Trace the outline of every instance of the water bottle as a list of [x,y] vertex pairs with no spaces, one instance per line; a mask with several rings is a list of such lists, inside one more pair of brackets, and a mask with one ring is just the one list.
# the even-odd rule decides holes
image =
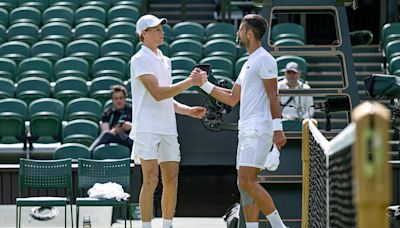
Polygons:
[[83,217],[83,228],[91,228],[91,223],[90,216],[85,216],[87,217]]

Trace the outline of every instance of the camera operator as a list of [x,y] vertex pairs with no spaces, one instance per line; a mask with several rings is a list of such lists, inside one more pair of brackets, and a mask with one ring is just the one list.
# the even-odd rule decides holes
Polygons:
[[[314,113],[314,107],[311,107],[314,105],[313,96],[280,96],[280,100],[282,111],[282,116],[284,120],[306,119],[312,117]],[[301,70],[296,62],[290,62],[286,64],[285,73],[285,79],[278,82],[278,89],[310,89],[310,86],[304,83],[299,79],[301,74]]]
[[93,151],[97,146],[102,144],[117,143],[126,146],[131,150],[133,142],[129,137],[129,133],[131,129],[132,125],[132,109],[130,105],[126,103],[126,99],[127,93],[126,89],[122,86],[118,85],[113,85],[111,91],[112,107],[105,110],[103,114],[102,121],[101,129],[102,133],[100,135],[92,144],[88,150]]

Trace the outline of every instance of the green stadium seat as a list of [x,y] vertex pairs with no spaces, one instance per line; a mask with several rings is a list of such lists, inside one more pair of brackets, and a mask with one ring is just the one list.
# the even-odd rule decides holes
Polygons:
[[229,59],[233,62],[234,61],[236,61],[237,55],[237,49],[236,44],[234,41],[223,39],[215,39],[207,42],[204,46],[204,55],[205,57],[218,56],[225,57]]
[[35,24],[27,23],[18,23],[10,26],[7,31],[7,40],[10,41],[21,41],[26,43],[31,44],[35,43],[39,38],[39,29]]
[[224,76],[218,75],[214,75],[214,78],[218,81],[222,80],[226,81],[228,88],[231,89],[233,87],[234,83],[234,82],[231,78]]
[[4,26],[7,26],[8,25],[8,21],[9,17],[8,12],[6,9],[0,7],[0,24]]
[[107,11],[111,6],[111,1],[109,0],[80,0],[81,5],[84,6],[95,6],[100,7]]
[[64,57],[64,49],[63,45],[59,42],[50,40],[43,40],[45,41],[40,41],[32,45],[31,50],[31,56],[35,57],[39,57],[47,59],[53,62],[55,62],[60,59]]
[[94,61],[99,55],[99,45],[95,41],[87,40],[76,40],[69,43],[66,48],[66,55],[68,56],[75,57],[79,57],[84,59],[90,62]]
[[77,57],[66,57],[57,61],[54,68],[55,74],[54,76],[56,80],[60,78],[70,76],[74,76],[82,78],[86,80],[89,80],[89,66],[88,62],[84,59]]
[[77,143],[82,144],[86,146],[90,146],[97,137],[99,133],[99,128],[98,124],[92,121],[83,119],[76,119],[78,120],[73,120],[67,123],[67,124],[63,129],[63,133],[62,142],[65,143]]
[[239,75],[241,70],[244,63],[248,60],[248,56],[243,56],[245,57],[242,57],[238,59],[237,60],[235,64],[235,73],[236,79]]
[[[169,57],[171,52],[170,49],[170,47],[168,43],[164,41],[164,44],[163,44],[157,47],[162,51],[162,52],[164,56],[168,56]],[[136,44],[135,52],[137,52],[141,49],[142,45],[142,42],[140,42]]]
[[73,25],[74,21],[74,12],[71,8],[64,6],[53,6],[48,8],[43,12],[42,17],[42,24],[45,25],[52,22],[60,22],[65,23],[71,26]]
[[198,41],[189,39],[179,39],[181,40],[176,40],[171,43],[170,47],[171,55],[172,57],[179,56],[189,57],[193,59],[196,63],[197,62],[202,58],[203,52],[203,48],[202,44]]
[[286,38],[287,39],[282,39],[278,40],[273,43],[273,46],[304,46],[305,44],[304,42],[298,39]]
[[60,159],[71,158],[73,162],[77,161],[80,158],[84,158],[89,159],[91,158],[91,154],[88,147],[84,145],[76,143],[66,143],[57,148],[54,152],[53,159]]
[[7,42],[0,45],[0,57],[7,58],[11,59],[17,62],[29,57],[30,55],[30,50],[29,45],[23,42],[19,41],[9,41],[11,42]]
[[[172,76],[172,83],[175,84],[188,78],[188,76],[184,75],[175,75],[177,76]],[[193,86],[189,88],[185,91],[195,91],[197,90],[196,87]]]
[[101,46],[101,50],[100,50],[102,58],[103,57],[117,57],[122,59],[126,61],[130,60],[134,52],[134,47],[132,43],[126,40],[120,39],[110,39],[112,40],[105,41]]
[[9,79],[13,81],[15,81],[15,79],[17,67],[16,63],[11,59],[5,58],[0,58],[0,78],[4,78]]
[[116,22],[129,22],[136,23],[139,18],[140,14],[139,15],[139,10],[135,7],[127,5],[119,5],[112,7],[108,12],[108,23],[110,24]]
[[4,9],[10,12],[11,11],[15,8],[17,7],[17,1],[15,0],[4,0],[0,1],[0,8]]
[[[80,196],[95,184],[100,183],[115,182],[122,186],[124,192],[131,194],[131,176],[130,159],[129,159],[98,161],[86,159],[78,159],[78,195]],[[79,209],[83,206],[97,206],[120,207],[125,208],[123,213],[125,220],[125,228],[127,227],[126,222],[126,216],[132,212],[129,210],[130,204],[129,200],[125,201],[125,200],[118,201],[114,199],[94,199],[86,197],[78,197],[76,200],[76,223],[79,224],[79,220],[80,214]],[[121,152],[115,151],[118,155]]]
[[182,75],[187,77],[192,71],[196,63],[194,60],[188,57],[181,56],[171,57],[172,73],[173,76]]
[[400,37],[400,23],[398,22],[391,22],[393,23],[388,23],[382,26],[381,33],[381,42],[383,42],[383,47],[386,47],[387,43],[394,40],[398,40]]
[[175,24],[172,28],[173,40],[182,39],[192,39],[201,42],[203,42],[204,38],[204,27],[200,24],[196,22],[182,22]]
[[397,56],[390,59],[389,66],[389,72],[390,74],[400,76],[400,56]]
[[62,102],[56,99],[50,98],[43,98],[33,101],[29,106],[29,112],[28,116],[30,121],[30,131],[31,135],[30,142],[48,143],[61,142],[62,122],[64,114],[64,106]]
[[133,6],[138,8],[136,9],[141,9],[142,5],[142,0],[111,0],[112,4],[115,5],[128,5]]
[[129,41],[133,44],[135,44],[138,42],[138,38],[136,32],[136,26],[134,23],[128,22],[114,22],[108,26],[107,33],[107,37],[109,40],[114,39],[121,39]]
[[69,43],[72,39],[72,27],[69,25],[65,23],[57,22],[54,22],[46,24],[41,28],[41,39],[44,40],[53,40],[64,44],[65,45]]
[[112,143],[108,144],[103,144],[96,147],[93,152],[93,159],[99,160],[108,159],[119,159],[130,158],[131,154],[131,150],[127,147],[126,146],[115,143]]
[[92,77],[95,78],[105,76],[109,76],[118,78],[122,80],[125,80],[126,76],[126,65],[125,61],[119,58],[115,57],[103,57],[94,61],[92,67]]
[[7,39],[6,28],[2,25],[0,23],[0,43],[2,43],[6,41]]
[[400,40],[395,40],[387,43],[385,51],[386,56],[388,63],[394,57],[400,55]]
[[172,39],[172,27],[168,24],[163,24],[162,27],[163,25],[164,36],[164,40],[168,43],[170,43]]
[[87,22],[97,22],[102,24],[106,24],[106,12],[103,8],[96,6],[84,6],[82,7],[81,7],[75,11],[75,23],[76,25],[80,23]]
[[14,82],[12,80],[5,78],[0,78],[0,99],[8,98],[12,98],[14,97],[15,89]]
[[249,54],[246,48],[244,47],[240,47],[239,45],[238,50],[238,56],[239,58],[242,57],[248,56]]
[[88,95],[88,87],[85,80],[81,78],[72,76],[67,76],[69,77],[64,77],[57,80],[54,87],[54,91],[53,93],[55,98],[61,101],[66,105],[72,100],[78,98],[83,97],[87,97]]
[[25,60],[21,61],[18,67],[18,80],[29,77],[40,77],[46,79],[47,81],[51,81],[53,73],[52,68],[53,70],[52,63],[48,60],[43,58],[35,57],[30,57],[32,58],[23,59]]
[[25,102],[21,100],[13,98],[7,98],[5,99],[0,99],[0,143],[13,143],[24,142],[26,137],[25,132],[25,122],[27,114],[27,106]]
[[46,79],[38,77],[27,77],[29,78],[24,78],[19,81],[16,88],[16,97],[22,100],[28,104],[29,104],[34,100],[41,98],[46,98],[50,96],[50,84]]
[[212,68],[212,71],[213,75],[218,75],[225,76],[232,79],[234,78],[233,75],[233,65],[232,61],[224,57],[214,56],[212,57],[207,57],[201,60],[200,63],[211,64]]
[[39,26],[41,22],[41,14],[40,10],[37,9],[32,7],[20,7],[13,9],[10,13],[9,18],[9,22],[10,24],[23,23],[31,23],[36,25]]
[[20,7],[23,6],[33,7],[39,9],[41,11],[42,11],[47,8],[48,1],[46,0],[18,0],[18,3]]
[[96,22],[84,22],[79,24],[75,27],[74,38],[75,40],[82,39],[90,40],[94,41],[98,43],[102,43],[106,37],[106,28],[103,24]]
[[284,74],[286,66],[287,63],[292,62],[296,62],[299,66],[299,67],[302,72],[301,76],[304,80],[306,78],[307,70],[307,64],[306,60],[302,57],[298,56],[286,55],[282,56],[280,56],[276,58],[277,63],[278,67],[278,75],[282,76]]
[[206,40],[221,39],[227,39],[235,42],[236,40],[236,34],[237,30],[232,24],[220,22],[214,22],[216,23],[211,23],[206,26],[205,30]]
[[109,99],[111,98],[110,94],[110,90],[111,86],[116,85],[123,85],[123,81],[120,79],[108,76],[102,76],[104,77],[99,77],[92,80],[92,83],[89,90],[90,96],[90,97],[94,98],[98,100],[103,104]]
[[272,27],[271,35],[271,39],[274,43],[275,42],[282,39],[296,39],[301,41],[305,44],[305,31],[303,26],[298,24],[292,23],[280,23],[278,24],[277,24]]
[[49,6],[63,6],[71,8],[72,10],[76,10],[80,5],[80,0],[48,0],[49,4]]
[[69,121],[77,119],[85,119],[93,121],[97,123],[101,120],[103,110],[102,108],[102,104],[97,100],[96,99],[83,97],[84,98],[79,98],[72,100],[66,105],[65,116],[65,120]]

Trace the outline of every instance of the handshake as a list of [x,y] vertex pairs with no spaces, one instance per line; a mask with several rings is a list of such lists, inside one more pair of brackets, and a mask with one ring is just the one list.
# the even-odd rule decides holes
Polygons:
[[202,69],[195,67],[190,74],[189,77],[191,80],[193,86],[201,86],[208,81],[208,72],[202,70]]

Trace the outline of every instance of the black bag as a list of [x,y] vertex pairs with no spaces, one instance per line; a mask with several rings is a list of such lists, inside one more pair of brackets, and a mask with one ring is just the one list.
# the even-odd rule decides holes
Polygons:
[[239,203],[235,203],[229,208],[228,208],[223,217],[227,224],[227,228],[237,228],[239,223],[239,219],[240,205]]

